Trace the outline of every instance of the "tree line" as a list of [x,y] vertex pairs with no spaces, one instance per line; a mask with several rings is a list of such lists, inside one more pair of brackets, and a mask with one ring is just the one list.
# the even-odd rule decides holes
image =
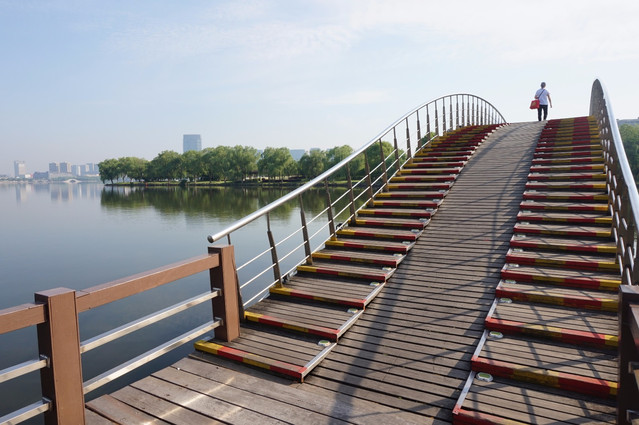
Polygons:
[[[337,164],[352,153],[353,149],[347,145],[339,146],[326,150],[316,149],[304,154],[299,161],[295,161],[288,148],[277,148],[267,147],[261,153],[253,147],[237,145],[233,147],[221,146],[206,148],[201,151],[188,151],[182,154],[172,151],[163,151],[151,160],[135,157],[127,157],[107,159],[98,164],[100,177],[103,182],[125,180],[144,182],[186,180],[193,182],[204,181],[241,182],[251,178],[262,177],[281,180],[286,177],[297,176],[307,179],[313,178]],[[351,164],[351,171],[353,178],[362,177],[365,172],[364,155],[359,155]],[[366,150],[370,163],[379,164],[381,156],[378,143]],[[382,142],[384,157],[388,156],[393,149],[390,143]],[[343,169],[336,177],[345,179],[346,175]]]
[[639,175],[639,125],[624,124],[619,126],[619,130],[630,167],[635,180],[637,182]]

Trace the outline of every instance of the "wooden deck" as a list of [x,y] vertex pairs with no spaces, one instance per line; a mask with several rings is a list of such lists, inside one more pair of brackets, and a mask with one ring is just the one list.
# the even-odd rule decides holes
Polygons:
[[[306,424],[348,423],[363,424],[449,424],[453,422],[453,412],[471,373],[471,360],[482,338],[509,249],[538,138],[543,127],[542,123],[519,123],[500,128],[479,147],[466,165],[421,236],[381,291],[321,363],[300,383],[204,353],[198,353],[125,388],[87,403],[87,423],[164,424],[250,423],[255,424],[283,423]],[[487,384],[475,382],[465,399],[477,405],[488,398],[517,412],[517,420],[526,423],[543,407],[562,413],[562,420],[543,419],[540,423],[598,423],[610,421],[614,416],[614,404],[607,400],[527,383],[514,386],[506,379],[498,378]],[[519,357],[522,364],[533,364],[538,353],[549,352],[565,362],[571,371],[581,366],[568,364],[575,359],[569,348],[513,338],[488,342],[483,355],[499,357],[499,353],[523,353]],[[597,356],[601,368],[614,375],[614,359],[597,349],[581,350],[580,356]],[[504,317],[510,313],[502,308],[498,314]]]

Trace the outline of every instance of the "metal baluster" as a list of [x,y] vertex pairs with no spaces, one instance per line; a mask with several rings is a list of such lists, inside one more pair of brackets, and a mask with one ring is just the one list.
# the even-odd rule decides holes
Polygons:
[[386,163],[384,154],[383,149],[383,145],[381,139],[379,139],[380,156],[382,163],[382,170],[383,190],[384,192],[388,192],[388,180]]
[[419,114],[419,110],[416,111],[417,127],[417,132],[418,144],[417,148],[420,149],[421,149],[422,145],[422,141],[420,123]]
[[446,122],[446,116],[445,99],[442,99],[442,119],[443,133],[446,133],[447,129]]
[[453,111],[452,96],[450,96],[449,99],[450,111],[449,116],[450,122],[449,129],[452,130],[454,129],[453,124]]
[[431,135],[431,130],[430,117],[429,112],[428,105],[426,106],[427,118],[427,136],[430,141]]
[[350,162],[346,164],[347,177],[347,181],[349,192],[349,202],[350,202],[349,206],[351,218],[350,220],[352,225],[356,224],[355,208],[354,201],[354,195],[351,175],[350,168]]
[[398,172],[400,168],[400,156],[397,139],[396,134],[396,129],[397,128],[393,127],[394,151],[395,155],[395,165]]
[[407,153],[407,157],[409,160],[412,156],[411,146],[410,139],[410,133],[409,129],[408,116],[405,120],[406,128],[406,133]]
[[438,136],[440,135],[439,130],[439,121],[438,116],[437,101],[434,101],[435,113],[435,130],[436,136]]
[[373,196],[372,180],[371,177],[370,172],[370,168],[368,156],[368,150],[367,148],[364,152],[364,159],[365,165],[366,179],[368,195],[368,198],[367,203],[373,200]]
[[271,254],[273,266],[273,270],[274,278],[276,282],[276,287],[282,287],[283,285],[279,264],[279,258],[277,254],[276,246],[270,225],[270,213],[266,213],[267,227],[267,234],[269,242],[271,249]]
[[306,263],[312,266],[313,262],[311,255],[311,250],[310,243],[305,215],[302,199],[301,193],[298,197],[300,208],[300,216],[301,220],[305,251],[306,255]]
[[328,177],[324,181],[325,190],[327,202],[327,212],[329,224],[330,237],[331,241],[336,239],[336,231],[334,221],[334,217],[332,207],[332,202],[328,182]]
[[461,108],[462,116],[461,120],[462,122],[462,126],[466,126],[467,125],[465,119],[465,110],[464,99],[464,95],[462,95],[462,104]]
[[460,126],[459,106],[459,96],[457,95],[455,96],[456,100],[456,128],[459,128]]

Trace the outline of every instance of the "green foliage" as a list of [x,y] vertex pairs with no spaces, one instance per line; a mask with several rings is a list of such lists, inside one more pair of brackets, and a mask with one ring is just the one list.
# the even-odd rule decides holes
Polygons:
[[307,179],[311,179],[319,175],[327,169],[327,154],[323,151],[317,150],[313,150],[308,153],[306,153],[300,158],[299,163],[299,170],[303,177]]
[[259,174],[271,178],[279,177],[281,179],[286,175],[292,175],[297,173],[297,164],[291,155],[289,148],[273,148],[267,147],[262,154],[257,164]]
[[107,159],[99,163],[98,163],[100,178],[104,184],[108,179],[113,185],[114,180],[118,179],[119,171],[119,161],[116,159]]
[[619,126],[619,131],[622,138],[625,151],[635,181],[637,181],[639,176],[639,126],[635,125],[624,124],[624,125]]

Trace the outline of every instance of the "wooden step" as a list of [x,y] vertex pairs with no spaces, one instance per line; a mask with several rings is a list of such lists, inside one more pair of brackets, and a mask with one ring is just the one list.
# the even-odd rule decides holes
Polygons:
[[532,160],[532,165],[548,165],[571,164],[596,163],[603,163],[603,156],[583,156],[581,157],[574,157],[550,158],[537,158]]
[[563,267],[573,269],[582,269],[608,271],[612,271],[619,270],[619,266],[615,259],[615,255],[608,255],[578,254],[559,252],[524,250],[520,248],[510,248],[506,255],[506,262],[511,264],[530,265],[535,265],[553,267]]
[[416,241],[422,232],[416,229],[413,229],[409,231],[405,230],[391,229],[370,227],[358,226],[349,226],[336,231],[337,235],[342,236],[351,237],[370,238],[386,240],[405,241]]
[[603,173],[596,171],[598,172],[563,173],[556,174],[552,173],[530,173],[528,176],[528,181],[564,181],[568,182],[579,181],[605,181],[607,176]]
[[356,226],[378,227],[402,229],[416,229],[423,230],[428,224],[430,219],[414,219],[374,217],[358,217],[355,221]]
[[576,158],[580,157],[601,156],[603,155],[603,150],[600,145],[597,147],[593,146],[589,149],[573,151],[555,151],[552,149],[543,149],[534,153],[533,155],[533,159],[540,159],[547,158],[545,159],[560,158],[567,158],[572,157]]
[[515,233],[533,234],[540,235],[550,235],[594,238],[610,238],[612,235],[610,228],[589,226],[581,225],[581,226],[558,224],[548,224],[544,223],[538,224],[527,224],[524,222],[520,222],[515,225],[513,229]]
[[603,202],[578,202],[580,203],[572,202],[551,201],[543,202],[545,201],[525,200],[520,205],[520,210],[533,210],[556,211],[581,212],[595,212],[604,213],[608,211],[608,204]]
[[396,175],[391,178],[390,183],[417,183],[440,182],[453,182],[456,178],[458,174],[452,174],[448,175]]
[[407,190],[403,191],[397,191],[381,192],[376,195],[375,199],[443,199],[448,191],[443,190],[441,191],[432,191],[428,190],[420,191],[410,191]]
[[538,284],[501,280],[497,287],[494,295],[498,298],[509,298],[516,301],[549,304],[574,308],[580,308],[616,312],[618,308],[618,295],[607,292],[597,291],[578,288],[568,288]]
[[564,213],[538,210],[533,211],[520,211],[517,216],[518,221],[554,223],[582,224],[601,225],[612,225],[612,217],[607,214],[597,213],[593,214],[585,213]]
[[562,269],[538,266],[523,266],[515,264],[505,264],[502,268],[501,273],[501,277],[506,280],[512,280],[524,282],[530,282],[551,284],[577,288],[601,290],[617,292],[621,282],[619,273],[608,273],[597,271]]
[[355,249],[373,251],[380,251],[405,254],[409,252],[415,244],[407,241],[403,242],[394,242],[390,241],[352,238],[346,238],[342,237],[340,238],[330,239],[325,242],[325,246],[333,248]]
[[308,277],[297,275],[288,280],[282,287],[275,286],[270,288],[270,293],[277,296],[296,298],[342,305],[362,309],[376,297],[384,286],[384,282],[364,282],[360,280],[346,279],[336,279],[317,277]]
[[[617,393],[616,370],[617,363],[615,354],[592,350],[588,353],[582,348],[563,345],[559,347],[547,343],[516,338],[506,336],[500,339],[492,338],[487,339],[479,355],[475,355],[471,360],[472,370],[478,372],[483,372],[500,377],[529,382],[602,398],[615,397]],[[588,362],[582,363],[574,361],[587,356]]]
[[419,156],[417,154],[410,160],[414,163],[428,163],[445,162],[450,161],[467,162],[471,155],[446,156],[445,157],[439,156]]
[[[572,309],[561,306],[553,306],[513,301],[508,303],[499,302],[494,310],[485,320],[485,325],[488,330],[498,331],[507,334],[515,334],[528,335],[546,339],[557,340],[569,344],[592,346],[603,348],[616,349],[618,340],[617,332],[618,324],[617,314],[600,311]],[[499,300],[507,300],[503,298]]]
[[462,167],[449,167],[445,168],[432,167],[430,168],[402,168],[398,174],[402,176],[407,175],[423,175],[442,174],[446,175],[451,174],[457,174],[461,171]]
[[320,260],[353,263],[364,263],[391,267],[396,268],[406,256],[400,253],[389,253],[369,252],[361,250],[350,250],[330,249],[331,248],[319,250],[313,253],[311,257],[315,260]]
[[515,234],[511,239],[510,246],[517,248],[541,249],[589,253],[597,253],[616,254],[616,246],[614,241],[608,241],[593,239],[577,239],[557,237],[539,236],[520,234]]
[[526,200],[551,201],[558,201],[587,202],[607,202],[609,196],[605,193],[597,193],[565,191],[558,192],[554,191],[528,190],[523,193],[523,199]]
[[588,171],[598,171],[600,172],[604,170],[604,164],[580,164],[576,165],[532,165],[530,168],[530,173],[540,174],[543,173],[570,173]]
[[212,354],[252,366],[264,369],[302,381],[305,376],[337,345],[332,342],[308,335],[301,335],[279,332],[275,330],[254,327],[250,324],[242,325],[240,338],[230,342],[223,342],[216,340],[201,340],[195,343],[196,350]]
[[441,200],[427,200],[393,199],[386,200],[384,199],[373,199],[371,207],[381,207],[404,208],[425,208],[423,209],[432,208],[437,208],[441,204]]
[[362,216],[398,217],[420,219],[427,219],[433,216],[436,210],[434,209],[421,209],[399,208],[363,208],[358,211],[358,218],[363,218]]
[[558,146],[546,147],[542,146],[535,149],[535,153],[557,153],[561,152],[563,153],[586,152],[597,152],[601,151],[601,145],[597,144],[592,144],[590,145],[580,145]]
[[427,191],[431,190],[433,191],[448,190],[452,187],[452,183],[446,182],[438,182],[412,183],[408,183],[394,182],[387,185],[388,189],[392,191],[401,191],[408,190],[406,191],[421,190]]
[[473,155],[474,150],[452,150],[448,151],[444,150],[430,150],[424,148],[415,154],[414,157],[453,157],[464,156],[469,157]]
[[386,282],[394,272],[395,268],[384,266],[343,264],[321,261],[317,260],[310,264],[299,265],[296,269],[298,273],[302,273],[313,274],[321,276],[337,276],[341,277],[363,279],[373,281]]
[[544,190],[548,191],[553,190],[559,191],[568,190],[587,191],[591,190],[598,191],[606,191],[606,183],[604,182],[597,183],[589,182],[541,182],[529,182],[524,186],[529,190]]
[[316,304],[279,301],[266,298],[248,309],[244,314],[245,320],[291,331],[314,335],[336,342],[355,322],[364,311],[360,309],[349,308],[324,304]]
[[467,161],[439,161],[433,162],[413,161],[408,163],[404,165],[404,169],[409,168],[444,168],[463,167]]

